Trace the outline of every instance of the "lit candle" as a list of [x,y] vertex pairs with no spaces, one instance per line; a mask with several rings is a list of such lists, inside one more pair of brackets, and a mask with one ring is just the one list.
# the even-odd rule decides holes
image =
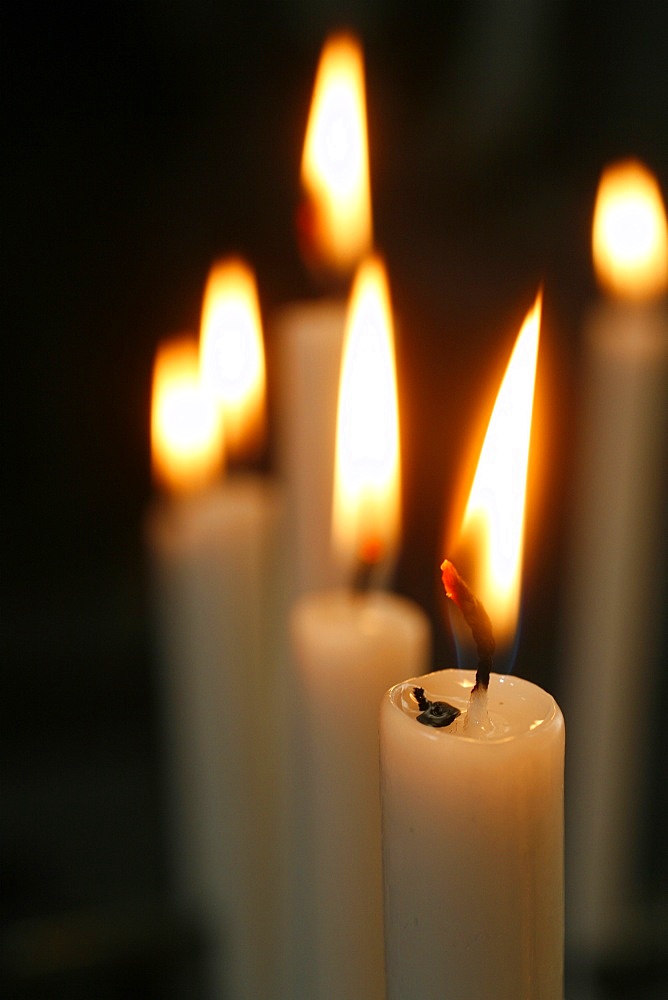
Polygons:
[[334,589],[306,595],[297,602],[291,620],[292,643],[297,667],[298,704],[301,714],[298,859],[302,893],[298,903],[298,987],[294,994],[320,1000],[381,1000],[384,996],[381,847],[377,717],[379,701],[389,685],[427,668],[430,647],[428,622],[419,608],[404,598],[368,589],[368,576],[396,551],[399,523],[399,443],[394,356],[389,298],[384,269],[377,259],[360,266],[351,297],[341,377],[333,535],[336,554],[349,578],[357,573],[357,590]]
[[[278,816],[278,722],[280,715],[273,648],[274,607],[270,584],[276,576],[273,547],[278,506],[270,483],[258,477],[236,475],[216,483],[220,466],[221,412],[224,438],[239,450],[247,436],[254,445],[263,422],[264,363],[253,274],[235,260],[213,268],[206,291],[200,349],[193,340],[177,363],[171,350],[161,348],[156,359],[152,435],[154,468],[167,492],[151,509],[147,527],[153,573],[171,773],[173,777],[174,857],[178,893],[202,924],[209,948],[211,993],[240,1000],[280,995],[276,984],[280,960],[277,938]],[[206,432],[190,421],[202,413],[209,422]],[[165,379],[177,367],[187,386]],[[247,410],[239,401],[238,381],[246,385]]]
[[644,938],[634,867],[642,826],[641,793],[649,748],[647,727],[629,726],[630,719],[642,718],[656,691],[661,621],[660,583],[665,552],[665,486],[662,481],[668,431],[668,314],[665,301],[668,273],[666,215],[656,179],[638,162],[622,162],[607,169],[601,178],[594,216],[592,241],[595,272],[604,295],[589,314],[584,327],[583,418],[573,512],[571,567],[564,641],[565,707],[569,721],[567,821],[567,929],[569,945],[580,960],[600,960],[614,955],[620,942],[627,942],[635,926]]
[[[292,587],[295,595],[320,587],[342,584],[341,569],[333,558],[328,541],[331,521],[337,398],[346,310],[344,301],[331,297],[287,305],[277,317],[279,396],[279,460],[286,484]],[[302,243],[306,260],[331,274],[347,277],[372,244],[371,204],[366,129],[366,111],[363,56],[359,43],[348,34],[331,36],[324,47],[317,75],[303,152],[302,181],[306,198],[301,227]]]
[[[400,683],[386,694],[381,707],[380,730],[388,1000],[438,1000],[447,995],[460,1000],[514,1000],[531,997],[559,1000],[563,997],[563,718],[552,697],[526,680],[490,673],[493,644],[489,617],[447,560],[442,567],[446,589],[475,633],[480,660],[478,671],[446,670]],[[506,506],[519,478],[524,493],[529,428],[520,429],[520,441],[506,454],[505,445],[518,416],[530,424],[539,323],[538,303],[521,331],[494,409],[462,527],[465,534],[477,530],[479,572],[476,577],[487,599],[490,618],[508,626],[507,610],[518,606],[523,511]]]

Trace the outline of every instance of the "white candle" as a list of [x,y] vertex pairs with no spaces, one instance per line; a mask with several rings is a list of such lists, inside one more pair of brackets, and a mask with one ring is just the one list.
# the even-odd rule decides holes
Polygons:
[[331,298],[293,304],[282,309],[275,320],[275,330],[279,343],[277,379],[280,404],[277,411],[279,463],[286,490],[286,538],[290,541],[286,557],[290,566],[290,588],[293,596],[343,583],[343,571],[333,556],[329,540],[332,511],[336,412],[346,309],[345,303]]
[[203,927],[210,951],[210,986],[216,996],[223,987],[227,996],[252,999],[271,989],[280,957],[276,949],[277,893],[274,837],[279,805],[276,801],[276,749],[279,700],[267,627],[276,619],[270,582],[275,571],[276,496],[256,478],[233,480],[188,501],[159,504],[150,512],[148,531],[164,689],[167,744],[173,785],[174,856],[176,884],[180,897]]
[[[448,670],[397,685],[383,700],[380,724],[388,1000],[427,1000],[449,996],[458,1000],[540,998],[561,1000],[563,977],[563,719],[552,697],[525,680],[490,674],[495,641],[487,613],[447,560],[442,566],[445,587],[475,638],[479,661],[478,672]],[[540,296],[520,331],[495,402],[461,524],[457,548],[468,553],[474,580],[504,645],[511,645],[519,614],[525,497],[540,319]],[[447,716],[445,707],[431,707],[431,702],[444,702],[456,711],[443,729],[424,724],[427,715]],[[417,699],[414,687],[425,689]]]
[[441,730],[417,723],[418,707],[411,693],[417,683],[432,700],[444,700],[465,712],[475,675],[470,671],[447,670],[401,683],[388,692],[382,703],[380,722],[388,1000],[441,1000],[445,996],[463,1000],[515,1000],[532,997],[559,1000],[563,997],[563,718],[553,698],[526,680],[492,674],[488,694],[488,711],[494,729],[485,734],[465,732],[461,719]]
[[609,169],[602,178],[594,221],[594,257],[598,278],[608,293],[590,312],[585,325],[584,409],[573,513],[572,546],[563,655],[565,679],[564,703],[569,723],[567,822],[567,930],[570,947],[580,959],[598,960],[610,957],[635,928],[644,935],[634,867],[642,826],[640,798],[649,750],[646,727],[629,727],[629,720],[643,718],[657,683],[659,629],[661,624],[660,589],[665,493],[661,480],[668,433],[668,313],[665,302],[667,267],[665,213],[657,183],[639,163],[623,163]]
[[292,645],[301,683],[297,705],[301,708],[301,826],[297,845],[301,883],[299,946],[301,965],[296,974],[304,995],[317,1000],[381,1000],[385,996],[382,903],[382,881],[377,712],[383,693],[409,670],[419,674],[428,669],[430,650],[429,626],[423,613],[411,602],[386,593],[353,594],[343,589],[303,596],[293,611],[291,622]]
[[[376,592],[337,589],[305,595],[295,605],[291,618],[291,636],[296,668],[297,745],[298,771],[296,863],[296,994],[318,1000],[382,1000],[384,994],[381,851],[377,717],[378,705],[387,685],[427,669],[430,642],[427,618],[413,603],[394,596]],[[390,558],[396,547],[399,515],[399,445],[394,362],[388,294],[384,270],[377,260],[361,266],[352,294],[341,383],[333,532],[336,552],[351,577],[356,562]]]
[[[287,493],[290,580],[293,595],[343,583],[342,569],[333,558],[329,543],[332,507],[336,411],[346,308],[344,300],[328,298],[294,303],[281,310],[274,325],[278,346],[278,458]],[[310,266],[346,280],[362,256],[372,248],[372,229],[363,56],[360,44],[348,34],[336,34],[327,40],[320,59],[305,138],[301,171],[305,202],[302,207],[300,232],[303,255]]]
[[[279,915],[280,743],[281,706],[275,652],[278,606],[276,537],[279,503],[273,484],[259,476],[231,476],[216,484],[208,474],[184,480],[181,470],[169,464],[169,437],[162,447],[154,434],[154,461],[166,474],[170,494],[159,499],[149,513],[147,535],[152,565],[159,650],[161,657],[167,744],[172,782],[173,841],[176,887],[182,902],[202,924],[208,948],[207,986],[211,996],[227,995],[235,1000],[280,995]],[[238,378],[253,367],[256,404],[249,407],[250,428],[261,427],[263,402],[257,403],[257,378],[263,383],[263,357],[258,368],[257,345],[241,348],[236,335],[258,317],[252,275],[233,261],[213,271],[205,304],[202,354],[225,374],[236,366]],[[216,378],[199,372],[192,391],[210,404]],[[227,401],[227,421],[234,429],[233,402]],[[182,412],[177,425],[188,426],[188,414]],[[233,289],[229,287],[230,272],[239,280]],[[212,302],[212,288],[223,296]]]

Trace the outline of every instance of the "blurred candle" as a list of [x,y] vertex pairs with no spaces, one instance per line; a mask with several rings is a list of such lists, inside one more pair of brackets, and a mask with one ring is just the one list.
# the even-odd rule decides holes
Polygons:
[[[301,961],[299,986],[294,994],[320,1000],[380,1000],[384,997],[381,850],[377,716],[381,696],[390,684],[427,668],[430,642],[427,619],[417,606],[397,596],[370,590],[336,589],[302,596],[293,609],[290,632],[296,664],[302,740],[298,750],[300,760],[298,864],[304,892],[298,902],[297,953]],[[368,574],[384,561],[391,560],[398,543],[400,490],[399,444],[394,353],[388,289],[383,265],[375,258],[360,266],[351,297],[340,389],[333,538],[337,556],[350,580],[361,562]]]
[[[164,492],[148,514],[147,533],[153,571],[158,637],[164,675],[166,730],[173,782],[174,856],[178,894],[202,926],[210,949],[209,994],[240,1000],[279,995],[276,978],[280,962],[277,928],[278,827],[278,720],[277,679],[272,670],[276,610],[270,584],[277,578],[274,558],[277,500],[271,483],[260,477],[232,475],[219,482],[222,437],[239,453],[246,438],[257,449],[264,418],[264,364],[254,275],[236,260],[213,268],[205,296],[200,349],[193,340],[183,348],[161,347],[156,358],[152,430],[153,467]],[[241,402],[236,380],[228,381],[231,373],[246,383],[247,411]]]
[[[439,1000],[446,995],[460,1000],[540,998],[559,1000],[563,997],[563,718],[552,696],[525,680],[492,673],[487,690],[482,678],[474,695],[475,672],[466,670],[445,670],[398,684],[383,699],[380,719],[381,775],[388,1000]],[[518,624],[524,501],[540,311],[538,302],[522,328],[493,411],[462,526],[468,545],[475,548],[476,578],[493,623],[502,635]],[[462,713],[443,729],[419,723],[415,686],[422,688],[427,699],[446,703]]]
[[643,775],[647,774],[650,726],[629,726],[629,720],[644,718],[657,684],[661,570],[665,552],[663,465],[667,441],[668,387],[667,238],[664,206],[656,179],[639,163],[631,160],[609,167],[601,178],[594,215],[592,241],[595,272],[604,295],[586,317],[584,328],[583,416],[572,519],[572,548],[563,654],[566,711],[569,719],[567,823],[567,931],[572,952],[585,961],[613,957],[620,943],[627,942],[639,915],[639,885],[635,870],[640,840]]
[[[346,309],[344,300],[322,298],[289,304],[277,315],[275,324],[279,345],[279,460],[286,481],[292,587],[295,594],[342,582],[341,569],[333,558],[329,543],[331,519],[337,397]],[[315,83],[302,160],[302,182],[305,199],[298,219],[302,254],[311,268],[346,282],[361,257],[372,248],[372,231],[363,56],[359,42],[347,33],[331,36],[324,46]]]

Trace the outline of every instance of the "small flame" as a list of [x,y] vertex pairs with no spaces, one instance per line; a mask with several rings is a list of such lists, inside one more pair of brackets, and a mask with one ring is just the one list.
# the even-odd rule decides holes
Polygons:
[[491,415],[455,548],[465,552],[472,564],[460,566],[472,588],[490,616],[498,646],[512,648],[519,616],[527,473],[541,312],[541,296],[540,292],[520,330]]
[[323,49],[316,79],[302,157],[301,177],[307,200],[305,231],[306,248],[321,262],[335,270],[348,271],[372,248],[372,229],[363,54],[358,41],[348,34],[338,34],[329,38]]
[[196,338],[184,337],[164,342],[158,347],[154,365],[151,422],[151,444],[154,475],[171,493],[184,493],[205,487],[215,479],[223,465],[223,432],[219,407],[204,386],[200,376],[199,353]]
[[253,455],[260,448],[264,434],[265,418],[265,363],[260,310],[254,273],[242,260],[231,258],[215,265],[209,275],[204,298],[201,324],[200,347],[203,378],[222,408],[227,452],[233,454]]
[[592,237],[593,258],[599,283],[614,294],[627,299],[647,299],[664,293],[668,285],[668,238],[665,211],[660,189],[654,176],[638,161],[626,161],[607,168],[601,178],[595,207]]
[[374,563],[381,560],[390,561],[398,543],[400,516],[400,451],[396,373],[390,298],[385,268],[380,258],[372,257],[359,266],[352,289],[346,325],[339,393],[333,514],[333,543],[343,563],[349,566],[357,559]]

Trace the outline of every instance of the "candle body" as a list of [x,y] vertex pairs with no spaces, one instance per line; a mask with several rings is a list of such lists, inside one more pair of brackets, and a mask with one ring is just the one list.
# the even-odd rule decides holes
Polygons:
[[427,669],[430,647],[428,619],[414,603],[386,593],[353,594],[340,590],[307,595],[294,607],[291,624],[292,643],[297,670],[299,722],[296,859],[296,953],[299,961],[297,995],[319,1000],[384,1000],[381,842],[377,711],[385,689],[411,671],[419,673]]
[[[563,657],[565,711],[569,720],[569,747],[567,757],[567,929],[569,944],[580,958],[610,958],[631,932],[638,893],[635,871],[642,823],[640,806],[649,749],[650,719],[658,685],[661,576],[665,552],[665,455],[668,438],[668,317],[662,305],[601,302],[586,323],[586,398],[576,486]],[[628,725],[631,719],[644,721],[641,725]]]
[[153,573],[154,593],[172,796],[173,844],[176,888],[182,902],[202,924],[210,950],[209,995],[242,1000],[279,995],[276,976],[280,964],[277,924],[280,831],[280,704],[274,652],[267,651],[278,611],[271,588],[275,578],[274,542],[279,501],[269,484],[252,477],[238,479],[193,497],[164,501],[151,511],[147,531]]
[[320,300],[286,306],[277,317],[275,326],[279,351],[278,378],[279,406],[277,411],[279,442],[279,462],[285,486],[288,517],[287,534],[291,545],[286,557],[291,567],[290,578],[293,596],[341,584],[344,573],[333,557],[330,545],[337,407],[346,307],[342,300]]
[[417,682],[429,697],[465,709],[475,676],[471,671],[447,670],[400,684],[386,694],[381,706],[380,727],[388,1000],[534,1000],[561,1000],[563,993],[563,803],[564,729],[562,715],[553,699],[541,689],[521,679],[492,674],[488,695],[491,720],[504,726],[495,737],[473,738],[458,732],[461,720],[448,729],[434,729],[417,723],[418,708],[410,693]]

